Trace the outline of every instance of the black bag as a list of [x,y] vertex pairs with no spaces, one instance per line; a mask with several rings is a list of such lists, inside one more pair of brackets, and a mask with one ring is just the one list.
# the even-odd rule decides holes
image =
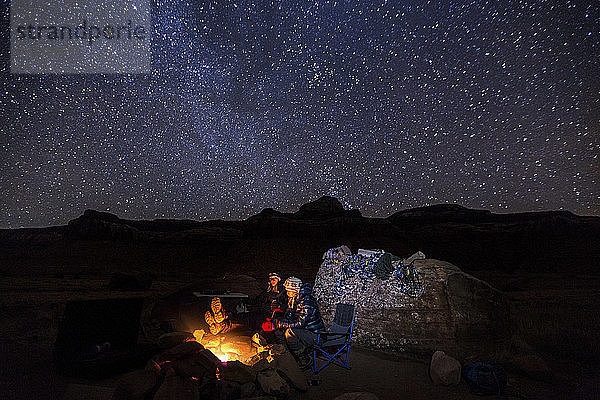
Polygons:
[[507,383],[507,377],[505,371],[501,366],[493,364],[477,361],[479,362],[472,362],[465,365],[462,370],[463,379],[465,380],[474,394],[481,395],[494,395],[501,394],[505,388]]

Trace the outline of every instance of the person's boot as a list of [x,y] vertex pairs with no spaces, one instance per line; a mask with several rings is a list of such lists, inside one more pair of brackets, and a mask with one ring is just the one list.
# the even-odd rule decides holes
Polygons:
[[311,364],[312,360],[311,359],[305,351],[301,351],[303,352],[293,352],[295,358],[297,362],[299,367],[301,370],[305,370],[309,368]]

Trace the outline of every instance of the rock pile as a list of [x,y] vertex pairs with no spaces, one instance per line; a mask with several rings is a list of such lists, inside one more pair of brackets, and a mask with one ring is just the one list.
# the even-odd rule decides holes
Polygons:
[[132,372],[122,377],[118,383],[113,394],[113,400],[165,400],[169,399],[188,400],[270,399],[285,397],[293,391],[304,392],[308,390],[307,379],[290,353],[281,345],[269,345],[264,352],[253,359],[254,365],[246,365],[238,361],[221,363],[219,359],[197,342],[189,341],[167,350],[152,359],[143,370]]
[[366,283],[357,275],[347,279],[343,294],[335,289],[340,273],[339,265],[325,258],[315,280],[314,293],[325,321],[332,321],[336,305],[340,303],[354,304],[356,308],[356,314],[353,340],[369,348],[410,353],[414,355],[428,357],[436,350],[442,350],[458,358],[491,356],[498,353],[504,345],[508,337],[509,305],[502,293],[481,280],[463,272],[457,267],[449,263],[432,259],[414,260],[414,266],[425,286],[424,292],[416,298],[403,293],[392,279],[384,280],[376,279]]

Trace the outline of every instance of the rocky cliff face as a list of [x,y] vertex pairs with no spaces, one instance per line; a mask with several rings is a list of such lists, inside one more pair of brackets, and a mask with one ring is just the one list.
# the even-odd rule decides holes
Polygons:
[[358,210],[345,210],[339,201],[331,197],[323,197],[304,205],[294,214],[267,209],[243,221],[211,221],[167,220],[137,221],[122,219],[112,214],[89,210],[65,226],[35,229],[0,230],[0,266],[7,266],[5,274],[28,266],[63,265],[87,265],[100,268],[123,267],[148,270],[203,271],[207,273],[217,270],[225,272],[242,268],[258,277],[273,269],[313,280],[323,252],[342,243],[357,248],[383,248],[394,254],[411,254],[420,249],[432,258],[446,260],[467,270],[540,271],[574,271],[595,272],[600,262],[600,218],[576,216],[568,212],[552,212],[496,215],[484,210],[472,210],[456,205],[440,205],[400,211],[387,218],[364,218]]
[[499,353],[510,338],[509,325],[509,305],[503,294],[486,283],[462,271],[457,267],[449,263],[432,259],[414,261],[415,266],[426,289],[419,297],[413,298],[398,290],[393,278],[386,280],[375,279],[371,282],[365,282],[356,275],[349,279],[342,294],[335,287],[340,271],[339,266],[326,260],[321,265],[316,277],[314,292],[325,320],[331,323],[338,303],[354,304],[356,308],[354,341],[368,347],[388,351],[409,353],[419,355],[430,355],[436,350],[442,350],[461,359],[473,356],[484,357]]

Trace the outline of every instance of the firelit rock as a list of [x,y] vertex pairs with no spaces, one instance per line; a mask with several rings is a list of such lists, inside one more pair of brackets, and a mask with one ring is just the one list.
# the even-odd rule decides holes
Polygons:
[[143,400],[152,390],[158,382],[158,374],[151,371],[146,371],[142,370],[140,371],[135,371],[127,374],[120,378],[114,390],[112,400]]
[[171,376],[167,376],[153,398],[153,400],[197,400],[199,397],[198,388],[194,381],[189,378],[185,378],[175,375]]
[[177,346],[184,344],[189,341],[194,339],[194,337],[191,333],[187,332],[172,332],[161,335],[159,338],[158,344],[161,349],[170,349]]
[[207,374],[210,374],[210,371],[208,370],[198,361],[197,356],[193,356],[188,358],[173,361],[171,364],[176,374],[183,377],[191,377],[200,378]]
[[288,385],[282,377],[273,369],[269,368],[257,374],[257,380],[263,392],[269,395],[280,396],[285,396],[289,393],[290,389]]
[[419,297],[411,297],[401,291],[394,277],[387,280],[375,279],[371,282],[365,282],[357,275],[347,278],[341,295],[335,285],[339,281],[340,265],[325,259],[318,272],[313,292],[319,303],[321,313],[326,323],[331,323],[338,302],[356,305],[356,314],[353,341],[370,348],[392,351],[403,351],[429,358],[434,350],[441,349],[458,358],[496,354],[505,343],[508,336],[509,306],[502,293],[481,280],[463,272],[458,267],[446,262],[432,259],[414,260],[414,266],[426,289]]
[[271,366],[269,362],[268,362],[266,358],[263,358],[250,367],[251,373],[253,374],[255,381],[258,375],[258,374],[266,370],[267,369],[271,368]]
[[216,373],[217,367],[221,365],[221,361],[209,350],[205,349],[196,355],[196,359],[197,363],[205,368],[211,375]]
[[290,352],[286,352],[277,356],[274,361],[278,374],[282,376],[292,387],[303,392],[309,390],[306,376],[299,367],[298,364]]
[[157,355],[156,360],[160,362],[176,360],[191,357],[199,353],[204,350],[204,347],[199,343],[195,341],[190,341],[183,343],[164,351],[158,356]]
[[250,368],[238,361],[229,361],[231,362],[224,363],[218,367],[220,379],[235,382],[241,385],[254,381],[254,376],[251,372]]

